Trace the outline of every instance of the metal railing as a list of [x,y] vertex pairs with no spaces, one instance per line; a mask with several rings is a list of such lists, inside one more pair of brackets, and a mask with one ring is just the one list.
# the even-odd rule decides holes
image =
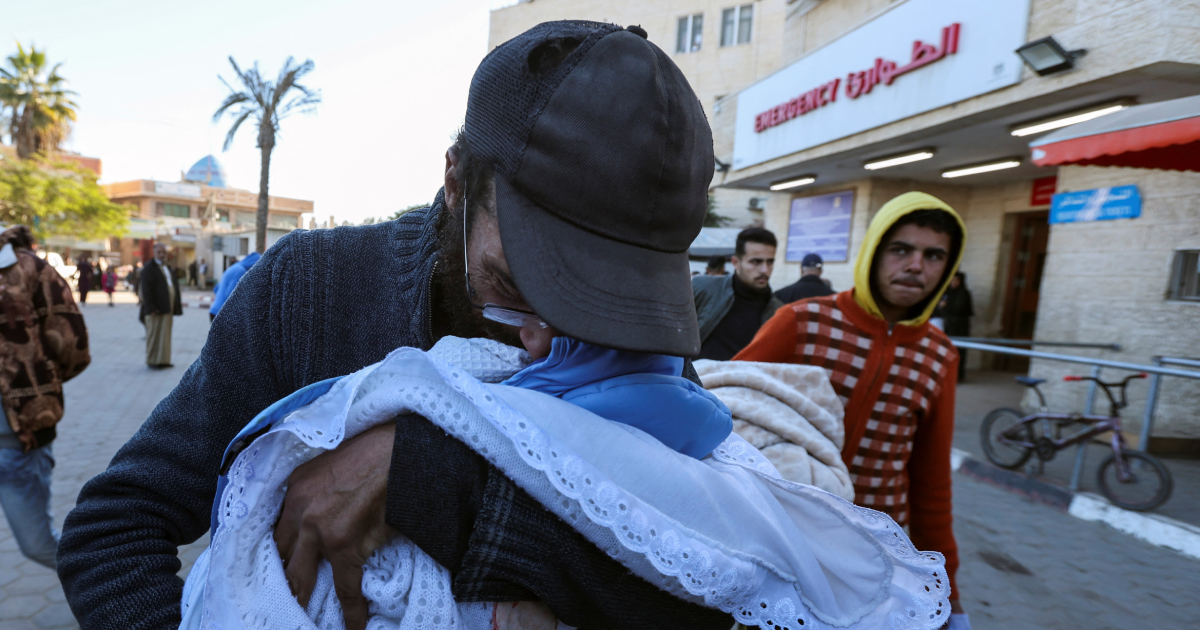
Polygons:
[[1077,342],[1065,342],[1030,340],[982,338],[973,337],[951,337],[957,346],[959,341],[1004,346],[1036,346],[1086,348],[1121,351],[1122,347],[1118,344],[1104,344]]
[[[1146,406],[1139,438],[1139,445],[1142,450],[1148,450],[1148,444],[1154,420],[1160,389],[1160,384],[1163,374],[1155,373],[1151,377]],[[1172,357],[1156,356],[1151,359],[1155,367],[1161,367],[1165,365],[1176,365],[1200,369],[1200,360]]]
[[[967,340],[971,338],[951,338],[956,347],[1054,361],[1092,365],[1091,377],[1099,378],[1102,369],[1107,368],[1152,374],[1140,436],[1139,447],[1142,451],[1147,449],[1162,376],[1172,376],[1200,380],[1200,371],[1175,369],[1167,366],[1172,365],[1200,368],[1200,360],[1168,357],[1154,357],[1154,365],[1147,365],[1077,356],[1027,350]],[[1070,490],[1078,491],[1086,456],[1087,440],[1078,445],[1072,476],[1069,486]],[[1092,413],[1097,387],[1096,381],[1092,381],[1089,386],[1084,416]],[[1103,344],[1093,344],[1085,347],[1097,347]],[[1036,342],[1041,346],[1049,343]]]

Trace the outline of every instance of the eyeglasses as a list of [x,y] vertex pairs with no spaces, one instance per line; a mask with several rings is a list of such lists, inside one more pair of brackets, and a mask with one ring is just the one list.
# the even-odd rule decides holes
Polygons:
[[474,291],[470,284],[469,267],[469,256],[467,240],[467,220],[469,199],[464,194],[463,217],[464,263],[464,270],[468,299],[472,308],[480,309],[484,318],[495,322],[520,328],[528,327],[535,328],[549,328],[548,324],[533,312],[500,306],[492,303],[477,304]]

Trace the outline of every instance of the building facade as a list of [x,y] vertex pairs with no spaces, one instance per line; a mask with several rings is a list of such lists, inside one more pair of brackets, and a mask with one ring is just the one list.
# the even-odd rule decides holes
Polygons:
[[[136,180],[103,185],[106,195],[115,202],[133,206],[128,235],[120,240],[120,264],[149,259],[154,242],[166,242],[172,249],[172,265],[177,269],[186,269],[192,261],[208,260],[211,280],[219,279],[231,257],[240,258],[255,250],[255,233],[258,193],[224,186],[224,172],[212,156],[206,156],[190,169],[180,182],[165,182],[150,180]],[[268,207],[268,247],[288,232],[302,227],[302,214],[313,212],[313,201],[270,196]]]
[[[763,223],[781,238],[773,284],[780,287],[799,278],[799,259],[810,250],[825,255],[825,273],[837,290],[851,287],[853,263],[870,219],[888,199],[914,189],[940,197],[960,211],[970,231],[963,264],[975,305],[973,335],[1121,345],[1122,351],[1081,350],[1076,353],[1145,364],[1154,356],[1200,357],[1200,302],[1171,289],[1193,275],[1200,250],[1200,173],[1093,166],[1038,167],[1031,159],[1029,144],[1059,125],[1138,105],[1200,95],[1200,9],[1186,0],[964,2],[960,0],[758,0],[752,4],[748,41],[729,40],[729,10],[740,24],[738,2],[536,0],[493,11],[490,44],[494,46],[540,21],[572,17],[642,25],[689,77],[710,118],[719,167],[712,184],[723,213],[739,204],[729,199],[754,199]],[[1164,381],[1151,450],[1194,450],[1200,442],[1200,384],[1170,377]],[[1054,194],[1135,185],[1142,202],[1135,218],[1050,223]],[[1003,367],[1051,379],[1045,386],[1053,408],[1081,409],[1086,389],[1059,377],[1084,373],[1084,366],[1036,361],[1031,365],[970,352],[971,369]],[[1139,417],[1147,387],[1132,385],[1130,415]],[[1066,53],[1058,66],[1033,68],[1048,51]],[[696,15],[701,16],[699,51],[690,49]],[[1126,423],[1136,433],[1136,417]]]

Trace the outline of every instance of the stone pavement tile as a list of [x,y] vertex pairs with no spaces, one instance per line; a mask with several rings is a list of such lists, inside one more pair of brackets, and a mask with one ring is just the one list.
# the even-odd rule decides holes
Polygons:
[[68,627],[78,627],[73,615],[66,604],[62,603],[48,607],[40,613],[34,616],[32,620],[36,627],[46,629],[52,629]]
[[54,575],[55,571],[30,560],[24,560],[15,567],[19,573],[26,578],[33,577],[39,577],[45,575]]
[[[954,515],[961,562],[958,579],[963,604],[976,630],[1027,628],[1151,628],[1166,630],[1200,628],[1200,562],[1169,550],[1153,546],[1098,523],[1082,521],[1047,506],[1041,505],[962,475],[954,475]],[[1159,610],[1154,624],[1147,625],[1147,610]],[[1165,595],[1174,602],[1172,606],[1160,599]]]
[[6,597],[0,601],[0,620],[9,620],[29,618],[46,608],[49,604],[45,597],[38,595],[30,595]]
[[24,576],[20,579],[5,586],[5,594],[11,596],[36,594],[41,595],[45,594],[52,590],[61,590],[57,576],[53,573],[47,570],[43,575]]
[[0,620],[0,630],[32,630],[36,628],[33,624],[32,620],[24,619],[22,620]]

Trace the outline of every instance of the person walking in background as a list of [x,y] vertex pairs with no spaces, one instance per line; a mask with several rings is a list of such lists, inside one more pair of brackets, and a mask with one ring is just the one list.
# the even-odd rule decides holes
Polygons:
[[205,258],[201,258],[198,268],[198,276],[199,288],[203,290],[207,288],[207,283],[208,265]]
[[187,267],[187,282],[188,286],[198,286],[198,263],[194,258]]
[[108,270],[104,272],[101,278],[101,289],[107,294],[109,307],[114,307],[113,296],[119,280],[114,266],[109,266]]
[[[30,559],[51,569],[55,568],[58,537],[50,511],[51,474],[55,463],[51,444],[56,436],[56,426],[64,414],[62,383],[81,373],[90,362],[86,327],[66,279],[32,252],[33,238],[27,226],[17,226],[0,233],[0,276],[4,277],[0,295],[0,307],[7,318],[0,340],[0,399],[6,420],[0,423],[0,503],[21,552]],[[54,304],[55,308],[39,314],[37,305]]]
[[87,256],[82,256],[78,258],[77,272],[79,299],[80,304],[86,304],[87,296],[92,287],[95,275],[95,270],[91,264]]
[[134,293],[137,298],[139,304],[141,303],[140,290],[140,277],[143,266],[141,261],[135,261],[128,275],[126,280],[130,288]]
[[708,260],[705,272],[705,275],[710,276],[725,276],[727,272],[725,267],[727,260],[725,256],[715,255]]
[[167,245],[157,242],[154,246],[154,258],[146,264],[141,274],[139,289],[141,300],[140,312],[146,328],[146,363],[152,368],[159,369],[172,367],[171,360],[171,344],[173,316],[183,315],[180,292],[170,267],[166,265]]
[[246,273],[261,257],[259,253],[253,252],[239,261],[235,258],[230,259],[236,262],[226,270],[214,290],[214,298],[210,310],[210,321],[213,321],[241,279]]
[[752,340],[762,324],[768,320],[782,304],[771,292],[769,280],[772,273],[777,241],[773,233],[761,227],[751,227],[738,234],[732,261],[734,273],[724,276],[699,276],[693,279],[693,291],[702,345],[698,359],[729,360]]
[[952,629],[970,628],[961,608],[955,578],[960,559],[952,525],[950,450],[953,436],[958,354],[947,336],[927,322],[961,261],[966,235],[965,224],[949,205],[927,193],[909,192],[886,203],[870,223],[856,262],[853,288],[835,295],[796,302],[783,307],[733,360],[811,365],[824,368],[845,407],[845,439],[842,457],[849,470],[857,504],[883,512],[908,528],[916,548],[943,553],[951,589]]
[[[946,335],[952,337],[970,337],[970,318],[974,316],[972,296],[966,285],[966,274],[958,271],[951,280],[948,288],[941,302],[941,312],[943,320],[943,329]],[[960,357],[958,369],[958,381],[964,381],[967,349],[958,349]]]
[[801,267],[802,275],[798,281],[777,291],[775,295],[782,303],[787,304],[811,297],[823,297],[836,293],[827,282],[821,278],[823,267],[823,260],[819,254],[809,253],[802,260]]

